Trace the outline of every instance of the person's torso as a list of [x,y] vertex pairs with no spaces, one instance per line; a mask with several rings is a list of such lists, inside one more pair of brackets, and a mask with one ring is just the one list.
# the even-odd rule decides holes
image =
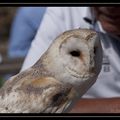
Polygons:
[[[102,68],[97,80],[95,83],[87,92],[83,97],[95,98],[108,97],[115,97],[120,96],[120,61],[120,52],[118,49],[116,53],[116,47],[118,47],[114,44],[113,44],[112,40],[109,40],[106,36],[103,41],[102,39],[101,42],[103,50],[103,57]],[[85,9],[84,7],[80,7],[78,8],[67,8],[65,12],[64,13],[65,20],[66,24],[66,28],[68,29],[81,28],[89,28],[92,26],[86,22],[85,21],[82,16],[83,13],[84,15]],[[120,46],[120,41],[119,44]]]

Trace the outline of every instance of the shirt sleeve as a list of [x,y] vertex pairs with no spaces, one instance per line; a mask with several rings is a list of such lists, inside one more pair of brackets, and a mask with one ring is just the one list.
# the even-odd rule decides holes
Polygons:
[[22,71],[30,67],[37,62],[37,61],[41,56],[48,48],[52,42],[58,35],[66,30],[65,25],[64,18],[64,14],[62,13],[63,9],[64,8],[58,7],[48,7],[45,14],[43,19],[41,25],[40,25],[36,35],[32,42],[31,46],[27,55],[23,64],[21,71]]
[[39,25],[42,19],[43,15],[45,11],[45,8],[41,7],[20,7],[17,12],[15,17],[11,28],[11,32],[9,40],[9,44],[8,48],[9,48],[8,52],[8,56],[12,58],[21,57],[25,57],[29,49],[31,42],[33,39],[39,26],[36,25]]

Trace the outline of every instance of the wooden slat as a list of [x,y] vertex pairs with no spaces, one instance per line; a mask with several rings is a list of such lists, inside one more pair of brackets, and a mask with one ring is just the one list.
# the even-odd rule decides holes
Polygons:
[[21,68],[22,64],[11,64],[13,65],[9,64],[3,64],[5,65],[1,64],[0,67],[0,75],[2,75],[11,73],[15,73],[19,72],[19,71]]
[[7,42],[0,42],[0,54],[2,54],[2,56],[7,56],[8,44]]
[[11,73],[15,73],[19,72],[20,68],[21,69],[24,59],[25,58],[11,59],[4,58],[2,63],[0,63],[0,75],[8,74]]
[[12,64],[19,63],[23,63],[24,59],[25,58],[19,58],[11,59],[7,57],[3,57],[2,60],[1,64]]

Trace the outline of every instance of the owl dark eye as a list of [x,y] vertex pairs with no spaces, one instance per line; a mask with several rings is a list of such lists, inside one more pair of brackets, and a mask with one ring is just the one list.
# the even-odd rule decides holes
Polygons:
[[74,51],[70,51],[70,55],[72,55],[74,57],[80,57],[80,51],[78,50],[72,50]]

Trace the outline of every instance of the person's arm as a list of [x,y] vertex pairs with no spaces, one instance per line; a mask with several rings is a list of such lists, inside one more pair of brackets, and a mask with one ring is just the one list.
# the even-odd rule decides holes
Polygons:
[[85,99],[80,99],[73,107],[70,111],[70,113],[120,113],[120,98],[101,98],[89,99],[83,98]]
[[62,32],[66,30],[65,27],[65,21],[63,19],[62,9],[57,7],[58,8],[54,7],[50,7],[49,9],[48,7],[42,21],[41,26],[39,26],[39,28],[35,37],[34,40],[33,40],[27,56],[24,62],[23,66],[21,70],[22,71],[30,67],[35,63],[36,63],[36,62],[47,49],[54,39]]
[[14,19],[11,27],[11,31],[9,40],[8,49],[9,47],[8,52],[8,56],[11,58],[21,57],[25,57],[29,49],[31,42],[33,39],[36,33],[37,29],[38,28],[43,16],[44,12],[45,12],[45,8],[41,7],[20,7],[17,12]]

